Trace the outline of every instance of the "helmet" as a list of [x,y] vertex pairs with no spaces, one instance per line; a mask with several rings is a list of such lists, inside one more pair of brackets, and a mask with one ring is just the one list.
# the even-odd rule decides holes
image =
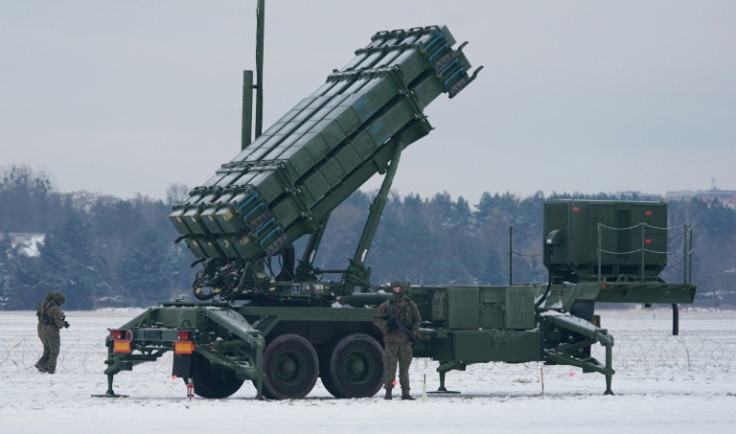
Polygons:
[[[391,290],[395,295],[399,295],[403,293],[404,289],[404,282],[397,280],[393,280],[391,283],[390,288]],[[398,290],[393,290],[398,287]]]
[[64,304],[66,300],[65,296],[61,293],[57,293],[53,293],[55,294],[50,298],[54,301],[60,306]]

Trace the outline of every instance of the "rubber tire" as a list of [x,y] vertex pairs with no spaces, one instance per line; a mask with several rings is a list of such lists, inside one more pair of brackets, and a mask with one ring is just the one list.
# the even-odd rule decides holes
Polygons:
[[319,353],[319,362],[320,364],[319,373],[321,381],[326,390],[333,396],[337,398],[341,398],[339,391],[335,388],[334,382],[330,373],[330,367],[331,355],[333,354],[335,346],[342,337],[339,337],[323,347]]
[[192,355],[191,366],[192,378],[194,386],[194,393],[199,396],[204,398],[215,399],[225,398],[237,392],[245,381],[237,378],[234,371],[218,365],[214,365],[207,359],[195,351]]
[[308,340],[301,336],[294,334],[284,334],[277,337],[267,345],[263,355],[264,361],[264,371],[263,394],[270,399],[300,399],[306,396],[313,388],[317,380],[319,363],[315,349]]
[[359,398],[372,397],[379,391],[383,384],[384,367],[383,362],[383,348],[374,338],[369,335],[361,333],[356,333],[345,336],[335,343],[330,356],[328,369],[325,373],[334,391],[327,388],[336,398]]

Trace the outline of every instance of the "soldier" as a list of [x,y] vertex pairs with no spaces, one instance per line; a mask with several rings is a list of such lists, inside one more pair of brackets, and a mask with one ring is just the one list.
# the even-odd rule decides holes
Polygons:
[[413,354],[412,349],[412,340],[416,337],[421,321],[421,316],[415,303],[404,294],[404,282],[394,280],[391,284],[392,298],[382,303],[379,307],[374,317],[374,323],[383,332],[384,340],[384,386],[386,390],[385,399],[392,400],[392,390],[395,381],[397,362],[399,366],[399,378],[402,391],[402,400],[414,400],[410,394],[409,367],[411,363]]
[[69,328],[69,323],[65,320],[65,316],[59,307],[65,303],[65,296],[61,293],[53,292],[49,292],[44,300],[37,309],[38,323],[37,330],[44,349],[42,356],[34,366],[42,373],[55,374],[57,360],[60,350],[60,328]]

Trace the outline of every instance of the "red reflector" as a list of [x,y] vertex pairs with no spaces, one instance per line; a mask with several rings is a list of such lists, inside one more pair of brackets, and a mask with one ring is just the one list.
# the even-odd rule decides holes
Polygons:
[[579,212],[580,210],[581,209],[577,206],[574,206],[573,209],[574,212]]
[[114,347],[113,349],[114,353],[130,353],[131,351],[131,343],[128,341],[119,340],[115,340],[114,343]]
[[194,350],[194,344],[190,341],[176,341],[174,344],[174,353],[181,355],[191,355]]
[[648,210],[646,212],[645,210],[645,214],[646,216],[650,216],[652,215],[652,211]]
[[133,335],[131,330],[110,330],[110,338],[114,340],[125,340],[129,342],[133,341]]
[[185,341],[191,340],[191,332],[189,331],[179,331],[178,330],[177,335],[178,340],[182,340]]
[[645,243],[647,244],[651,244],[652,242],[652,240],[650,239],[645,239]]

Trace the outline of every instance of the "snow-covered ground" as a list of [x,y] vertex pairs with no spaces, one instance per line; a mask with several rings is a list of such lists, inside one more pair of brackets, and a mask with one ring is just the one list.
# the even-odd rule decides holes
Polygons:
[[[255,401],[255,390],[249,383],[230,398],[221,400],[187,399],[185,384],[170,377],[170,358],[138,366],[132,371],[117,375],[114,390],[128,398],[108,399],[91,397],[106,391],[104,338],[108,327],[119,326],[138,312],[133,310],[66,312],[72,328],[62,331],[62,350],[56,375],[39,374],[33,366],[41,352],[34,312],[0,312],[0,433],[89,433],[170,432],[174,433],[285,432],[416,432],[633,433],[736,433],[736,311],[681,311],[680,336],[671,336],[671,312],[663,310],[602,311],[603,323],[615,338],[613,396],[604,396],[605,382],[602,374],[583,374],[579,369],[535,363],[473,365],[465,372],[452,372],[447,375],[447,388],[463,393],[451,395],[424,393],[438,389],[437,362],[416,358],[411,371],[416,401],[384,401],[381,394],[369,399],[339,400],[332,398],[319,383],[306,399],[294,401]],[[602,359],[602,347],[595,347],[596,356]]]

